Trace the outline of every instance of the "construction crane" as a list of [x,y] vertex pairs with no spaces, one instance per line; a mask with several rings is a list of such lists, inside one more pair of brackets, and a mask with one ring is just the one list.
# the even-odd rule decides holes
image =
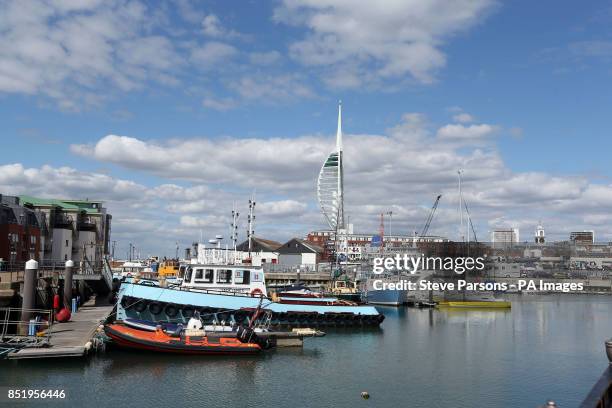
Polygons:
[[468,220],[470,226],[474,237],[474,241],[478,244],[478,240],[476,235],[476,231],[472,222],[472,221],[467,204],[468,203],[464,200],[463,199],[464,206]]
[[436,211],[437,207],[442,196],[443,195],[438,195],[430,211],[429,215],[423,228],[419,236],[424,237],[427,233]]

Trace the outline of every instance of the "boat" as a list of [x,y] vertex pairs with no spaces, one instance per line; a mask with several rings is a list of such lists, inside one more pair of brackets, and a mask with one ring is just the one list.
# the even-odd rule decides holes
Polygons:
[[488,309],[492,308],[499,309],[504,309],[511,308],[511,302],[500,298],[496,298],[492,295],[481,294],[472,296],[466,295],[461,299],[451,299],[438,301],[437,307],[462,308],[483,308]]
[[364,295],[364,298],[367,304],[379,305],[386,306],[400,306],[404,303],[407,294],[406,290],[388,289],[383,289],[379,290],[375,289],[370,285]]
[[303,284],[297,284],[278,289],[272,294],[272,299],[277,302],[285,304],[308,304],[334,306],[354,306],[359,303],[353,301],[342,299],[338,296],[334,296],[329,294],[317,292],[311,290]]
[[158,276],[168,278],[176,278],[179,276],[180,268],[180,262],[176,259],[164,259],[161,263],[158,270]]
[[141,330],[120,323],[106,324],[104,329],[107,336],[111,338],[117,346],[133,349],[161,352],[184,354],[256,354],[262,351],[262,346],[254,342],[244,341],[239,337],[210,336],[202,329],[187,329],[178,333],[169,333],[158,326],[155,331]]
[[341,280],[335,280],[333,286],[330,293],[340,299],[360,303],[363,295],[361,291],[359,290],[357,281],[352,281],[348,279]]
[[186,322],[197,310],[203,317],[205,323],[234,321],[240,325],[258,306],[260,299],[265,299],[262,308],[271,312],[270,318],[272,326],[377,326],[384,320],[384,316],[374,306],[358,305],[335,298],[317,297],[298,297],[288,296],[275,301],[268,297],[262,268],[250,265],[208,264],[195,263],[187,265],[180,283],[171,283],[167,281],[147,280],[135,278],[124,278],[117,294],[117,319],[124,321],[131,318],[156,322],[163,321]]

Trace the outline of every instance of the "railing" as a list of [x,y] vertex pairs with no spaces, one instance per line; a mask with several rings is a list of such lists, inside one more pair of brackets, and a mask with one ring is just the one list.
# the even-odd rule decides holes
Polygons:
[[[94,263],[86,260],[83,262],[75,262],[74,274],[91,275],[95,275],[102,274],[105,280],[109,283],[109,288],[112,283],[112,273],[108,276],[104,270],[104,260]],[[0,276],[4,275],[3,281],[5,281],[6,274],[8,274],[9,282],[17,282],[24,279],[25,262],[2,262],[0,269]],[[38,277],[43,278],[52,277],[55,273],[63,274],[66,260],[44,260],[39,262],[38,267]]]
[[110,265],[108,257],[104,257],[103,261],[102,270],[102,274],[105,281],[110,289],[112,289],[113,285],[113,274],[112,269]]
[[[51,337],[50,330],[52,323],[52,311],[43,309],[0,308],[0,316],[2,316],[2,320],[0,320],[0,356],[25,347],[43,347],[48,345]],[[28,322],[14,319],[14,316],[21,316],[24,311],[30,315]]]

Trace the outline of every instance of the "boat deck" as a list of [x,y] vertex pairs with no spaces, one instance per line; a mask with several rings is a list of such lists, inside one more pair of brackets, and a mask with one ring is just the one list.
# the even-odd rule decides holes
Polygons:
[[96,330],[102,321],[106,319],[111,312],[113,305],[95,306],[95,298],[82,305],[78,312],[73,314],[69,322],[53,324],[50,329],[50,347],[26,348],[7,354],[7,359],[26,359],[60,357],[80,357],[85,355],[87,351],[87,344],[92,338]]

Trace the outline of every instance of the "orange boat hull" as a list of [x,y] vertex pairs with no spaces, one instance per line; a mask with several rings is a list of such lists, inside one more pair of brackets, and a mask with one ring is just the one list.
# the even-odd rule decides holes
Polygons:
[[173,337],[160,330],[153,332],[131,328],[121,324],[110,324],[105,326],[105,333],[112,339],[114,343],[121,347],[151,351],[181,354],[258,354],[262,349],[258,344],[252,343],[242,343],[238,339],[226,337],[189,336]]

